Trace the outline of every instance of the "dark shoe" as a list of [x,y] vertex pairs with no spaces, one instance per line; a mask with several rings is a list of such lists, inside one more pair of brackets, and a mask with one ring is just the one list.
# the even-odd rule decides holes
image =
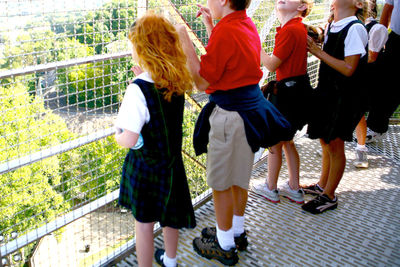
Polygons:
[[162,249],[158,248],[159,249],[156,249],[154,256],[156,261],[160,266],[165,267],[164,263],[163,262],[163,258],[165,251],[166,250]]
[[306,194],[317,195],[321,195],[323,193],[323,189],[316,183],[317,184],[312,184],[308,186],[304,185],[300,185],[301,189],[303,189],[304,193]]
[[[234,237],[234,241],[238,250],[241,251],[247,250],[246,249],[248,245],[247,236],[247,231],[246,231],[243,233],[238,237]],[[216,227],[206,227],[202,229],[201,233],[203,238],[215,238],[216,236]]]
[[[158,249],[160,248],[156,249],[154,256],[156,261],[160,266],[165,267],[164,262],[163,264],[163,259],[165,251],[164,249]],[[178,265],[175,266],[178,267]]]
[[225,265],[229,265],[230,266],[234,265],[239,261],[236,248],[232,248],[226,251],[221,248],[216,238],[212,237],[208,238],[202,238],[198,237],[193,240],[193,248],[199,255],[208,259],[215,259],[219,261]]
[[302,209],[313,214],[319,214],[327,210],[331,210],[336,209],[338,204],[337,198],[336,196],[334,200],[332,200],[325,194],[321,195],[319,195],[315,198],[302,205]]

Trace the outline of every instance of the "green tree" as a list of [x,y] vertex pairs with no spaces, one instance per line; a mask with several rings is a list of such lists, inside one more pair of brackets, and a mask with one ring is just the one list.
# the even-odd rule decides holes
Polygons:
[[[63,196],[54,189],[61,183],[61,175],[59,163],[59,157],[55,156],[4,174],[0,175],[0,233],[6,235],[12,230],[21,233],[34,228],[51,219],[69,207],[63,200]],[[43,106],[43,102],[29,95],[26,87],[21,84],[14,84],[11,88],[0,87],[0,122],[1,126],[0,131],[0,148],[0,162],[4,162],[36,152],[43,148],[59,144],[64,140],[68,140],[71,136],[63,120],[51,112],[46,112]]]

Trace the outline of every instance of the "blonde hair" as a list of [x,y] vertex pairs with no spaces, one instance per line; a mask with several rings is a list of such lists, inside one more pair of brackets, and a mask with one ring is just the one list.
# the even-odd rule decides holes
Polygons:
[[362,8],[358,8],[355,15],[356,15],[357,18],[364,23],[367,15],[368,15],[369,7],[368,2],[370,1],[366,0],[355,0],[362,3]]
[[133,45],[138,58],[138,64],[151,73],[151,75],[157,89],[161,89],[165,88],[164,97],[167,101],[171,101],[172,94],[181,95],[193,89],[193,82],[192,77],[187,67],[186,58],[181,45],[179,37],[173,25],[165,18],[150,11],[138,19],[130,29],[128,37]]
[[311,10],[313,6],[313,0],[301,0],[302,5],[303,4],[306,4],[307,6],[307,8],[302,12],[301,16],[304,17],[308,16],[311,11]]

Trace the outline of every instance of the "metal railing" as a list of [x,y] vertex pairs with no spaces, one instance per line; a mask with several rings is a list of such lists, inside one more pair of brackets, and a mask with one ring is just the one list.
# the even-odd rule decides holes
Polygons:
[[[126,87],[133,75],[129,70],[132,66],[126,35],[130,24],[147,9],[154,9],[168,17],[173,22],[187,25],[192,39],[199,53],[203,53],[208,40],[205,28],[200,19],[195,17],[198,1],[88,0],[83,1],[27,0],[25,1],[0,1],[0,231],[0,266],[18,266],[28,263],[34,266],[64,264],[75,266],[101,265],[132,247],[134,243],[133,219],[129,212],[117,206],[120,172],[126,151],[118,146],[112,138],[113,122]],[[201,94],[186,95],[183,154],[194,204],[202,202],[210,194],[205,179],[205,156],[196,158],[190,141],[196,117],[206,98]],[[277,22],[273,7],[275,1],[253,0],[248,12],[256,24],[265,49],[271,53]],[[328,15],[328,1],[318,1],[311,14],[305,21],[312,24],[324,23]],[[309,74],[314,84],[318,74],[318,60],[310,56],[309,63]],[[274,78],[274,74],[264,70],[263,82]]]

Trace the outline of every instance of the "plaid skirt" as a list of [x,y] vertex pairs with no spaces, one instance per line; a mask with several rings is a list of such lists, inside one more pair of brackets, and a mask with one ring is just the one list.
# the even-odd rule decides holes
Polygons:
[[137,221],[144,223],[153,222],[159,222],[162,227],[166,226],[178,229],[183,228],[194,228],[196,223],[185,171],[181,155],[176,155],[172,163],[168,163],[164,159],[145,157],[141,150],[130,150],[126,157],[123,167],[120,188],[119,204],[131,210],[133,215]]

